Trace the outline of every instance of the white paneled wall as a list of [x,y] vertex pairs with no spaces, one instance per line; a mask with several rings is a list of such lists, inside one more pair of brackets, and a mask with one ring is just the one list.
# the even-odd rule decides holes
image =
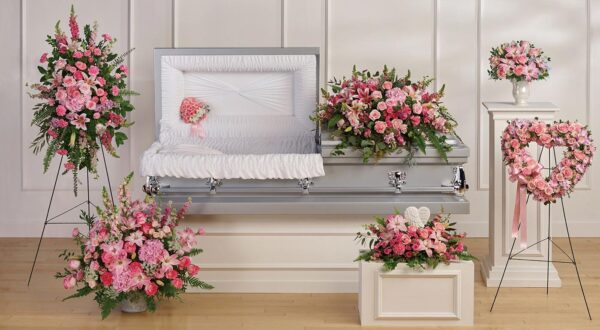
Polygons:
[[[36,80],[36,63],[41,53],[47,49],[44,40],[58,18],[66,24],[70,4],[74,3],[81,22],[99,21],[101,30],[118,37],[118,50],[136,47],[129,61],[131,68],[130,86],[143,95],[133,98],[136,109],[131,118],[137,123],[130,129],[131,140],[119,151],[121,159],[108,159],[114,186],[125,173],[139,168],[139,156],[154,141],[153,47],[245,47],[316,46],[321,48],[321,80],[349,74],[352,66],[377,70],[385,64],[396,67],[400,72],[410,69],[415,77],[426,75],[437,77],[436,85],[446,84],[446,104],[460,121],[459,133],[472,149],[467,175],[471,186],[468,196],[472,203],[470,215],[455,216],[461,228],[475,236],[485,236],[487,232],[487,174],[487,115],[480,105],[481,101],[510,100],[510,83],[488,80],[486,71],[489,48],[501,42],[516,39],[531,39],[552,57],[551,80],[532,84],[533,101],[552,101],[561,107],[560,118],[575,119],[589,123],[594,130],[600,128],[600,117],[595,109],[600,105],[600,0],[460,0],[416,0],[208,0],[137,0],[83,1],[3,0],[0,4],[0,39],[3,49],[0,55],[0,90],[2,115],[0,134],[0,207],[0,236],[36,236],[39,232],[49,196],[56,162],[47,174],[41,173],[41,158],[32,155],[27,145],[36,132],[29,125],[33,101],[27,97],[25,83]],[[235,218],[211,217],[198,218],[214,235],[209,238],[223,243],[239,239],[251,244],[278,244],[292,237],[302,237],[318,246],[330,240],[346,239],[353,246],[351,235],[369,218],[340,217],[298,217],[280,216]],[[594,168],[567,204],[573,232],[581,236],[600,236],[600,210],[590,207],[599,203],[600,176]],[[59,179],[59,191],[56,196],[56,212],[72,205],[70,176]],[[66,235],[71,229],[55,225],[48,235]],[[256,259],[246,267],[269,267],[267,261]],[[248,221],[266,221],[265,227],[248,226]],[[98,195],[97,187],[106,183],[93,181],[93,194]],[[135,188],[141,187],[141,178],[136,178]],[[344,263],[337,271],[352,267]]]

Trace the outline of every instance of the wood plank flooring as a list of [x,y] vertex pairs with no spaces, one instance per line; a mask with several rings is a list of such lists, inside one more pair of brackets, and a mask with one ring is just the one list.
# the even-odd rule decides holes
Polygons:
[[[60,281],[53,278],[53,274],[63,266],[57,255],[63,248],[70,248],[72,243],[69,239],[45,239],[31,286],[27,287],[26,283],[37,239],[0,238],[0,329],[272,329],[293,330],[360,329],[356,294],[187,294],[183,296],[183,303],[176,300],[163,302],[155,314],[121,314],[118,310],[102,322],[97,306],[91,297],[61,302],[66,293]],[[588,321],[573,267],[566,264],[555,264],[563,281],[563,288],[550,289],[550,293],[547,297],[544,289],[533,288],[519,289],[511,288],[503,289],[493,314],[488,311],[496,288],[486,288],[481,280],[477,262],[475,277],[475,326],[471,329],[600,329],[600,238],[580,238],[573,241],[583,281],[594,321]],[[476,238],[466,241],[472,252],[479,257],[487,254],[487,239]],[[559,245],[566,247],[567,240],[558,238]]]

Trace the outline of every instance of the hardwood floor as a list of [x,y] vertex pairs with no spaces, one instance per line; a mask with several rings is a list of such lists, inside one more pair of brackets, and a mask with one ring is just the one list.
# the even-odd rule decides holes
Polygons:
[[[155,314],[146,313],[126,315],[116,311],[108,318],[102,322],[97,307],[91,297],[61,302],[66,293],[61,282],[53,278],[53,274],[63,266],[57,255],[62,249],[71,247],[70,239],[45,239],[31,286],[27,287],[27,278],[33,256],[36,239],[25,239],[4,238],[0,240],[0,258],[2,266],[0,270],[0,329],[58,328],[63,329],[280,329],[360,329],[356,294],[185,294],[182,303],[176,300],[163,302]],[[588,321],[573,267],[566,264],[555,264],[563,281],[563,288],[550,289],[550,293],[547,297],[544,289],[503,289],[493,314],[489,309],[496,288],[484,287],[477,267],[475,277],[475,329],[600,329],[600,238],[580,238],[573,241],[583,281],[594,321]],[[473,253],[479,257],[487,254],[487,239],[469,239],[467,243]],[[566,239],[557,239],[560,246],[566,246]]]

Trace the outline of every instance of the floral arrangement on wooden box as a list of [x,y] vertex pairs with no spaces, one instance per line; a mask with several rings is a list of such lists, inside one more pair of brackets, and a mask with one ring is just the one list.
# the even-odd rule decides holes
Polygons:
[[367,244],[368,250],[362,251],[356,261],[382,261],[385,270],[394,270],[400,262],[412,268],[420,269],[428,267],[434,268],[441,263],[447,264],[452,261],[465,260],[473,260],[474,258],[468,251],[463,242],[465,234],[458,234],[453,227],[456,223],[451,223],[449,215],[438,214],[430,220],[423,218],[419,221],[411,220],[399,214],[394,214],[383,217],[377,217],[375,224],[365,225],[366,232],[357,234],[356,239],[363,245]]

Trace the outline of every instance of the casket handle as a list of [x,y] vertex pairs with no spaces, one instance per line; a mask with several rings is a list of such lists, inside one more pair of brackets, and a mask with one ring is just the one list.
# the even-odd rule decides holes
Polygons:
[[208,185],[210,189],[209,193],[214,195],[215,194],[217,193],[217,187],[221,186],[223,182],[222,181],[221,179],[216,179],[211,177],[207,180],[206,185]]
[[154,176],[146,176],[146,181],[142,188],[142,189],[146,194],[150,196],[158,194],[160,191],[160,182],[158,177]]
[[393,187],[395,188],[395,193],[399,195],[402,191],[402,187],[406,184],[406,180],[407,176],[405,171],[390,171],[392,172],[388,172],[389,184]]

